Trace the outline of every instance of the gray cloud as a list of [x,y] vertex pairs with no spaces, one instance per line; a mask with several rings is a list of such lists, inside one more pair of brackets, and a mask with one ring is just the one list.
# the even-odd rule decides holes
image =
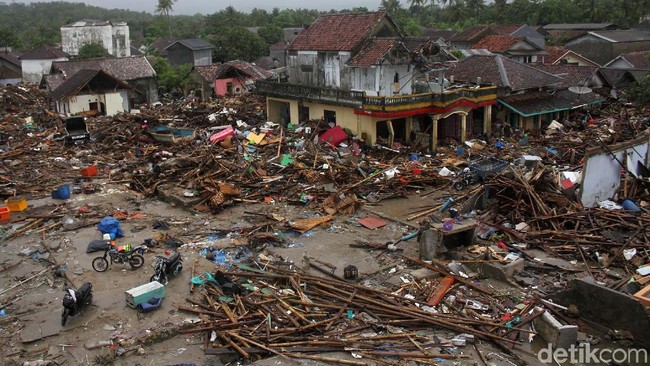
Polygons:
[[[349,9],[356,7],[365,7],[372,11],[377,10],[382,0],[337,0],[317,1],[293,0],[275,0],[271,1],[255,0],[222,1],[208,0],[177,0],[173,7],[173,14],[211,14],[219,11],[229,6],[233,6],[236,10],[247,13],[254,8],[264,9],[269,11],[276,7],[280,9],[294,9],[301,8],[306,9],[327,10],[336,9],[334,10]],[[131,0],[86,0],[82,1],[76,0],[65,0],[63,1],[84,3],[105,8],[111,8],[128,9],[153,13],[158,0],[141,0],[137,1]],[[17,0],[16,2],[21,3],[48,2],[40,0]],[[9,1],[3,0],[8,3]]]

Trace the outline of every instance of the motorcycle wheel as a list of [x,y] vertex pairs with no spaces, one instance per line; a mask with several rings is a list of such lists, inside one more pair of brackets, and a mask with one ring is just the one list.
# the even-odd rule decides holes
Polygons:
[[133,255],[128,259],[130,266],[134,269],[141,268],[144,263],[144,258],[140,255],[136,254],[134,255]]
[[69,310],[65,308],[64,309],[62,315],[61,321],[61,325],[64,327],[67,321],[68,315]]
[[183,267],[182,264],[177,264],[174,268],[172,272],[172,273],[174,276],[178,276],[180,272],[181,272]]
[[160,282],[160,278],[159,275],[155,274],[150,277],[150,281],[148,282],[152,282],[156,281]]
[[101,257],[96,257],[92,262],[92,266],[95,271],[100,272],[104,272],[107,270],[108,266],[108,262],[105,258]]
[[465,188],[465,184],[462,182],[455,182],[454,185],[453,185],[456,190],[460,191],[464,189]]

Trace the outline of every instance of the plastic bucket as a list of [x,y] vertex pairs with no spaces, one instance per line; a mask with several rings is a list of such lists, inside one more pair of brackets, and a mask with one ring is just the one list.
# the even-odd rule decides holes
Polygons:
[[69,199],[71,194],[70,185],[61,185],[56,191],[56,196],[58,197],[52,197],[54,198],[61,199],[66,200],[64,199]]

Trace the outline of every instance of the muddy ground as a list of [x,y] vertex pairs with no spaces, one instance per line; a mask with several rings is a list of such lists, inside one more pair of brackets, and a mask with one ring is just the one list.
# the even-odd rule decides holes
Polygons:
[[[86,246],[91,240],[100,239],[101,235],[94,224],[80,229],[67,231],[65,227],[79,224],[80,220],[95,224],[102,217],[118,211],[130,215],[142,213],[120,221],[126,237],[117,240],[118,244],[138,245],[162,231],[151,229],[154,222],[161,220],[169,224],[170,230],[164,231],[188,244],[206,241],[215,230],[229,231],[237,227],[250,227],[260,220],[260,216],[249,213],[275,214],[292,219],[302,218],[315,213],[303,206],[290,205],[280,202],[269,204],[242,204],[228,208],[218,214],[195,213],[156,199],[145,198],[123,186],[104,182],[100,193],[74,195],[67,201],[55,200],[49,197],[29,200],[29,210],[13,214],[11,223],[5,225],[19,225],[21,218],[64,213],[65,228],[47,234],[34,232],[0,244],[0,288],[5,289],[0,297],[7,316],[0,318],[2,358],[3,365],[21,364],[27,361],[51,360],[68,365],[86,365],[101,364],[106,361],[107,347],[96,347],[116,338],[140,337],[170,324],[181,324],[196,319],[194,315],[177,310],[177,305],[183,305],[190,294],[191,269],[195,265],[195,273],[214,272],[217,266],[199,255],[203,245],[187,245],[180,248],[185,263],[180,278],[172,278],[166,288],[166,296],[161,307],[145,315],[126,305],[125,290],[149,282],[155,255],[164,254],[164,248],[153,248],[145,254],[145,266],[133,271],[128,265],[114,264],[104,273],[95,272],[90,264],[101,252],[86,254]],[[314,228],[307,235],[287,237],[288,247],[267,248],[262,253],[284,259],[306,269],[303,258],[307,256],[335,266],[335,273],[342,276],[344,267],[351,264],[358,266],[360,282],[379,287],[401,284],[399,273],[409,273],[418,268],[407,265],[398,255],[348,247],[357,240],[385,243],[415,230],[416,221],[407,222],[406,217],[413,212],[439,205],[447,194],[441,191],[422,197],[425,192],[415,192],[408,198],[386,200],[378,204],[366,205],[353,216],[338,215],[327,227]],[[156,343],[119,349],[126,352],[114,360],[114,365],[168,365],[181,364],[212,365],[237,364],[236,360],[204,355],[205,334],[178,335],[168,340],[156,339]],[[67,280],[77,287],[86,281],[93,284],[94,304],[82,314],[70,319],[65,327],[61,326],[63,286]],[[389,221],[387,225],[371,231],[358,224],[358,219],[379,214]],[[487,343],[481,342],[481,348],[491,362],[506,365],[510,361]],[[261,365],[284,365],[319,364],[315,361],[272,358],[256,362]],[[471,356],[455,364],[471,365],[479,360],[472,346],[459,350]],[[406,254],[417,257],[417,243],[415,239],[399,244]],[[54,276],[51,267],[62,264],[66,269],[64,278]],[[217,242],[226,243],[238,240],[236,235],[221,235]],[[46,247],[50,252],[44,257],[28,256],[24,254],[36,250],[46,254]],[[12,286],[45,270],[45,272],[14,288]],[[442,337],[451,338],[454,333],[439,331]],[[350,358],[350,355],[328,355],[332,357]]]

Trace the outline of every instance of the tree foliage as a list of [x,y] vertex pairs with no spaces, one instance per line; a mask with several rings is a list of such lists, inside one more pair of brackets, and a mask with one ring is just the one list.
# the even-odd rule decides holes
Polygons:
[[283,32],[282,28],[278,26],[273,24],[269,24],[260,28],[257,33],[261,39],[265,41],[268,45],[277,43],[279,41],[283,40]]
[[104,46],[100,43],[88,43],[79,48],[79,52],[77,58],[80,59],[86,59],[95,58],[108,57],[112,56]]
[[187,64],[175,66],[170,65],[164,57],[156,57],[152,65],[158,76],[158,86],[163,92],[172,93],[179,90],[185,95],[187,94],[189,84],[192,82],[191,73],[193,66],[192,64]]
[[10,47],[15,49],[20,48],[21,44],[21,40],[19,36],[15,30],[7,27],[0,27],[0,47]]
[[268,54],[268,46],[261,37],[243,27],[223,28],[218,34],[208,36],[208,40],[216,46],[216,48],[213,53],[213,61],[225,62],[237,59],[248,61],[253,61],[260,57]]
[[156,7],[156,13],[161,15],[165,17],[167,21],[168,25],[169,36],[171,37],[172,36],[171,25],[170,13],[172,12],[175,0],[158,0],[158,3]]

